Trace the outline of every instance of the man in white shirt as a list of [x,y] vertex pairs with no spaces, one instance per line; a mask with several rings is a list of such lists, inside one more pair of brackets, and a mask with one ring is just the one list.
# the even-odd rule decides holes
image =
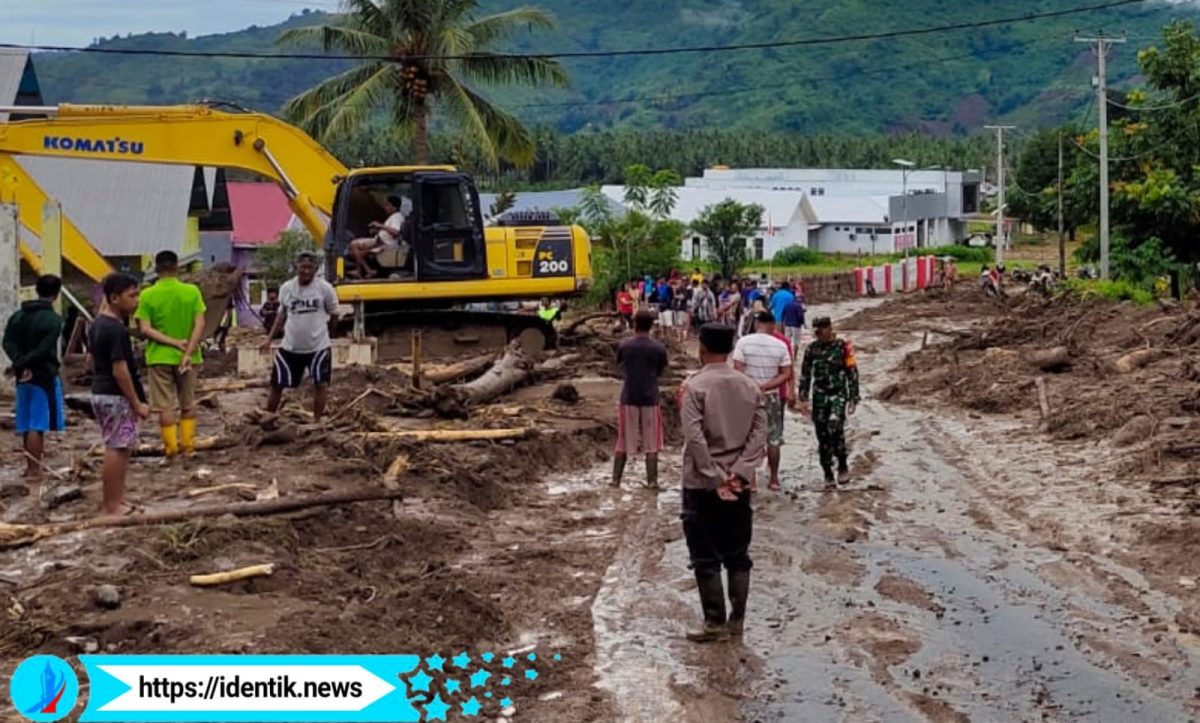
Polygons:
[[737,343],[732,356],[735,368],[748,376],[757,383],[764,394],[767,423],[767,455],[770,474],[769,490],[780,489],[779,472],[781,448],[783,441],[783,414],[785,385],[792,383],[794,377],[792,357],[786,344],[771,333],[775,320],[771,312],[764,310],[756,314],[756,332],[742,337]]
[[410,205],[406,206],[405,200],[393,195],[388,197],[382,206],[388,215],[384,222],[371,221],[369,228],[375,232],[375,236],[357,239],[351,242],[350,252],[356,266],[356,276],[360,278],[369,278],[376,275],[376,271],[367,265],[367,255],[377,254],[387,248],[393,248],[408,244],[400,237],[407,216],[411,209]]

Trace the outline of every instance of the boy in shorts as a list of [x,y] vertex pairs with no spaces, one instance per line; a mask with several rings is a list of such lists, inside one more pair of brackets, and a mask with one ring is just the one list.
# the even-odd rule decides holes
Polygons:
[[137,280],[127,274],[115,273],[105,278],[102,285],[106,303],[89,331],[89,354],[93,370],[92,405],[105,447],[105,453],[102,471],[103,492],[102,515],[134,515],[139,509],[125,502],[124,491],[129,459],[139,437],[139,420],[148,418],[150,410],[142,384],[137,375],[136,361],[128,328],[128,317],[138,309],[139,290]]

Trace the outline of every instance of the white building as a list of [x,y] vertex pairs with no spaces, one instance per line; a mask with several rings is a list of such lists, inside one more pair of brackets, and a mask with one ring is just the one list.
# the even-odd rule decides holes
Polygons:
[[[777,191],[752,188],[700,188],[684,186],[677,188],[677,201],[669,218],[690,226],[706,208],[730,199],[742,204],[756,204],[764,208],[760,225],[752,237],[747,239],[747,258],[754,260],[768,260],[781,249],[794,245],[807,246],[809,242],[809,220],[803,209],[804,194],[793,191]],[[682,240],[681,255],[684,260],[700,260],[708,257],[707,239],[689,231]],[[625,186],[605,186],[601,189],[607,197],[619,203],[624,203]]]
[[705,171],[703,177],[686,179],[685,188],[732,191],[789,192],[804,194],[806,202],[803,206],[807,221],[807,247],[827,253],[889,253],[909,247],[925,247],[960,242],[967,237],[967,221],[978,217],[982,173],[975,171],[876,169],[736,169],[716,167]]

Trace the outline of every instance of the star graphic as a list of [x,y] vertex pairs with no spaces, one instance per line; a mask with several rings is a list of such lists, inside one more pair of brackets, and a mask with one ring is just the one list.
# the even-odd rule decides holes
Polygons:
[[459,681],[454,679],[450,679],[445,682],[445,688],[448,694],[452,694],[460,692],[461,685]]
[[489,691],[484,693],[484,697],[489,699],[493,697],[493,693]]
[[525,671],[525,677],[531,681],[537,679],[538,675],[537,671],[533,669]]
[[511,683],[511,678],[508,676],[506,676],[502,678],[501,683],[502,686],[509,686]]
[[452,659],[453,664],[460,669],[466,669],[470,663],[471,659],[469,655],[464,651]]
[[553,657],[554,661],[561,661],[562,657],[561,653],[555,653]]
[[491,677],[491,673],[484,669],[480,669],[470,676],[470,683],[472,689],[486,685],[486,681]]
[[472,698],[466,702],[461,704],[461,708],[463,716],[476,716],[479,712],[481,708],[481,704],[477,701],[475,697]]
[[486,652],[481,655],[482,660],[486,663],[491,663],[495,656],[493,652]]
[[516,660],[510,656],[504,658],[502,662],[503,667],[508,668],[512,668],[515,664]]
[[411,677],[408,681],[411,686],[413,691],[421,691],[428,692],[430,689],[430,684],[433,680],[424,670],[420,670],[417,674]]
[[434,655],[425,659],[425,662],[431,670],[443,671],[444,670],[443,666],[446,660],[438,654],[435,653]]
[[511,708],[513,705],[513,701],[509,698],[502,698],[499,705],[503,708]]
[[532,652],[528,654],[527,659],[531,662],[533,662],[537,660],[537,656],[536,654]]
[[441,700],[440,695],[435,695],[432,701],[425,705],[426,717],[426,721],[438,720],[447,721],[446,714],[451,707]]

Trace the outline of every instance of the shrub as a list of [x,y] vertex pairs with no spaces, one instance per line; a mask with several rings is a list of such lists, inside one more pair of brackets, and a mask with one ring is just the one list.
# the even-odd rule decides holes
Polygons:
[[1064,293],[1076,295],[1084,300],[1099,299],[1106,299],[1114,301],[1130,301],[1140,305],[1147,305],[1155,303],[1155,295],[1148,289],[1124,279],[1116,280],[1099,280],[1067,279],[1063,285]]
[[784,266],[817,265],[826,261],[826,255],[812,249],[797,245],[793,245],[782,249],[775,253],[772,259],[773,264]]
[[948,256],[953,258],[960,263],[972,263],[987,264],[992,263],[994,256],[994,250],[990,247],[974,247],[958,244],[960,245],[949,245],[919,249],[921,255],[930,255],[939,257]]

